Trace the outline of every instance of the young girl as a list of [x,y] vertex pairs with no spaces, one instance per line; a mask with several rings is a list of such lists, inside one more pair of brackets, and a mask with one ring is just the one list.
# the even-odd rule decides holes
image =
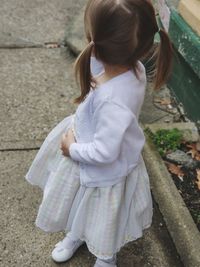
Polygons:
[[151,51],[154,43],[154,36],[158,32],[160,36],[158,51],[154,53],[156,68],[155,75],[155,88],[159,88],[166,80],[170,71],[172,49],[167,33],[163,30],[158,28],[153,7],[149,0],[90,0],[87,5],[85,13],[85,31],[89,43],[76,60],[75,65],[76,77],[81,89],[81,94],[74,102],[79,104],[75,113],[68,116],[63,120],[49,133],[37,154],[26,176],[27,181],[34,185],[38,185],[44,191],[43,197],[36,220],[36,225],[46,232],[55,232],[64,230],[66,234],[65,238],[56,244],[52,252],[52,259],[57,262],[64,262],[71,258],[75,251],[85,242],[90,252],[97,257],[94,267],[116,267],[116,255],[120,248],[129,242],[140,238],[143,234],[143,230],[151,226],[153,211],[149,179],[141,153],[146,139],[138,123],[139,116],[145,93],[146,83],[145,69],[140,61]]

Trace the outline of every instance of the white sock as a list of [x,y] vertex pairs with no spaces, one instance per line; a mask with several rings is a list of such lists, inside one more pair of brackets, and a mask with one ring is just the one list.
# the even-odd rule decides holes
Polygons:
[[64,246],[65,247],[71,249],[76,243],[78,239],[76,239],[76,238],[72,236],[71,232],[68,232],[66,236],[62,241],[62,242]]
[[116,254],[114,254],[113,257],[105,260],[106,259],[100,259],[99,257],[99,261],[100,260],[107,263],[114,264],[116,263]]

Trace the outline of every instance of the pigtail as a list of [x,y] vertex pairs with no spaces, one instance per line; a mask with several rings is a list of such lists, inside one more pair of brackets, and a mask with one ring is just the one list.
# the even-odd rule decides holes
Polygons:
[[81,103],[89,92],[90,90],[92,80],[90,68],[90,60],[94,43],[92,42],[90,42],[87,46],[80,54],[76,60],[74,65],[75,75],[76,80],[81,89],[81,95],[78,97],[74,99],[74,103]]
[[160,36],[160,43],[158,46],[157,54],[156,59],[156,72],[154,82],[154,87],[155,89],[159,89],[167,80],[168,79],[171,72],[172,64],[172,57],[173,51],[171,42],[168,35],[166,31],[160,28],[158,32]]

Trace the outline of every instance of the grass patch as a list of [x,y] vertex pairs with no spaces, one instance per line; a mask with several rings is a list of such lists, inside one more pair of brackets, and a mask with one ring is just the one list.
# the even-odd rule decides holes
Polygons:
[[157,130],[155,134],[154,134],[148,127],[144,129],[145,133],[150,137],[157,148],[161,156],[163,156],[170,152],[172,152],[181,147],[180,146],[180,145],[183,140],[183,135],[181,131],[176,128],[170,129],[172,130],[161,129]]

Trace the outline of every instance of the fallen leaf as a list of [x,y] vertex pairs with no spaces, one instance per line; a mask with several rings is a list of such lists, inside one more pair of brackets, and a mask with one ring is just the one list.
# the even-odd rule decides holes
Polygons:
[[196,144],[196,148],[200,153],[200,142],[199,140]]
[[166,161],[165,162],[167,166],[169,171],[173,174],[177,175],[181,181],[183,181],[183,177],[185,174],[181,169],[181,165],[177,165]]
[[45,43],[46,48],[58,48],[59,46],[59,44],[57,43]]
[[192,144],[185,145],[189,148],[191,149],[187,152],[187,154],[191,154],[192,158],[198,160],[200,160],[200,154],[197,148],[197,144],[196,143],[192,143]]
[[200,190],[200,169],[198,169],[196,170],[197,174],[197,181],[194,182],[196,183],[199,190]]
[[169,99],[163,99],[155,98],[154,101],[156,103],[160,103],[162,105],[170,105],[171,104],[171,100]]
[[198,161],[200,161],[200,153],[199,153],[195,155],[195,159]]

